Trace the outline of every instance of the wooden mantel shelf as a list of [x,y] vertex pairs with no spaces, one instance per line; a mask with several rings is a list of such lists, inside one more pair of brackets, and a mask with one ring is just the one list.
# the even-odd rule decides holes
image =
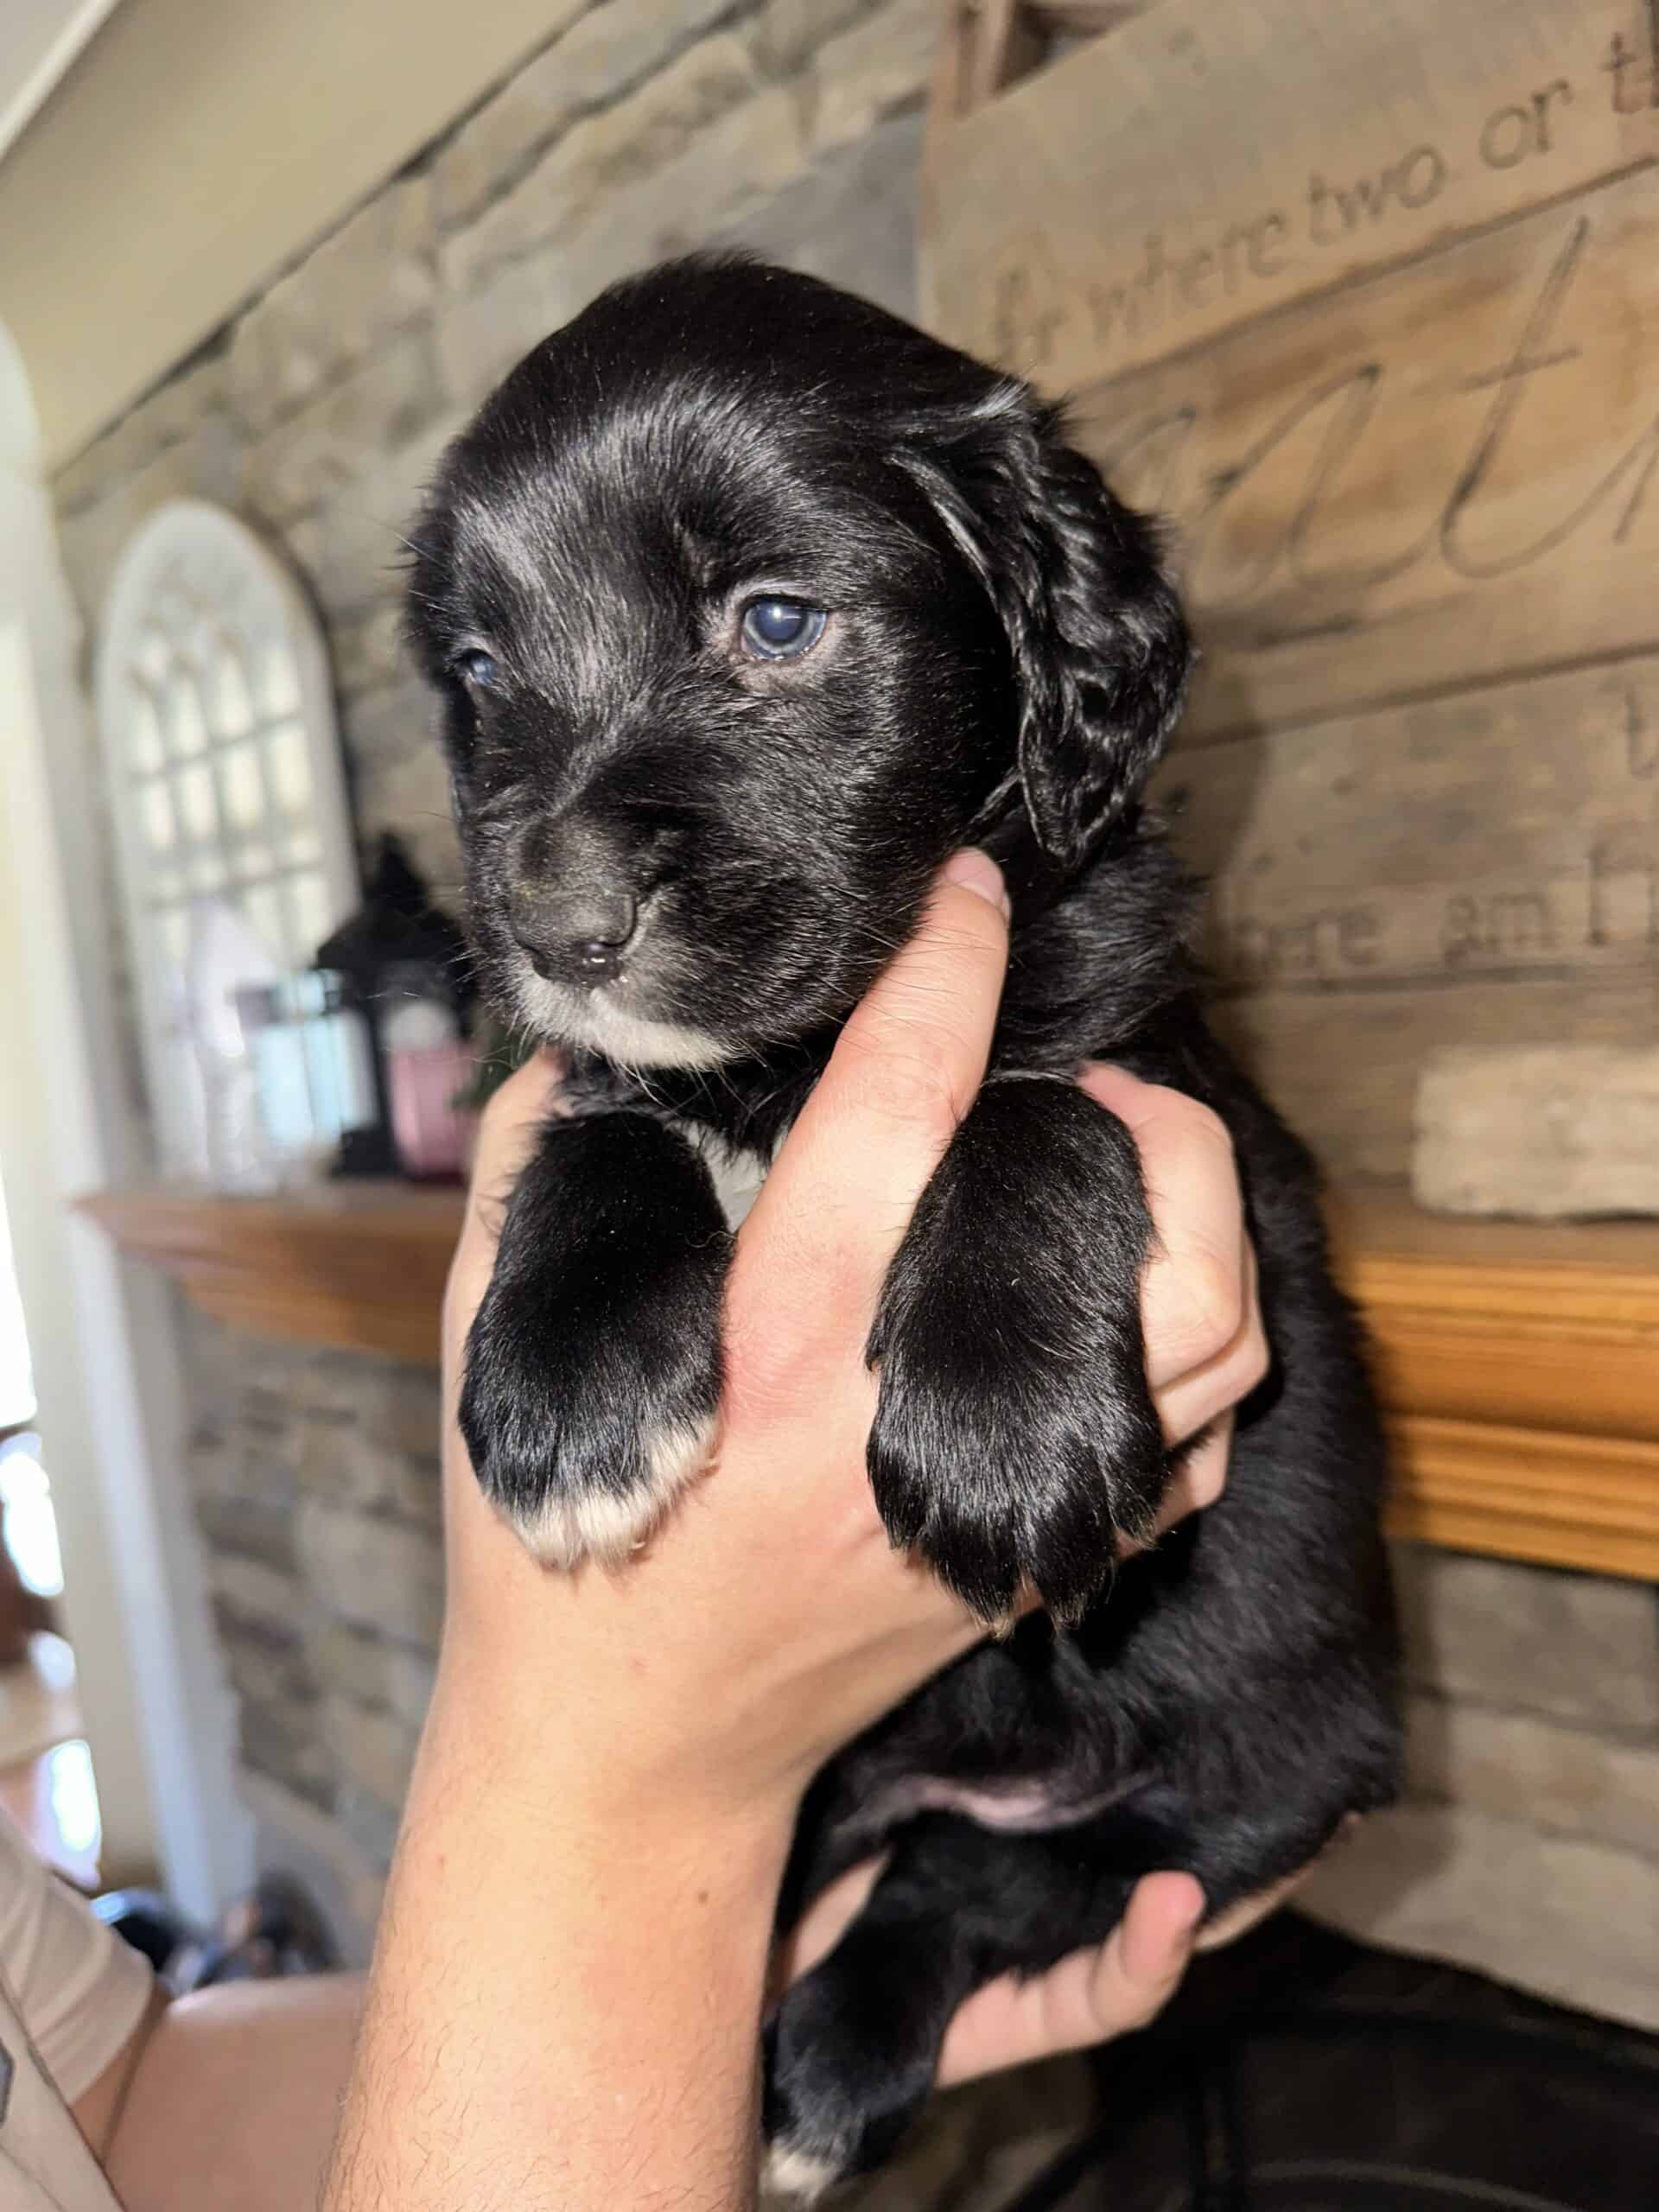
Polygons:
[[[1450,1547],[1659,1581],[1659,1222],[1570,1226],[1452,1220],[1423,1214],[1397,1191],[1349,1191],[1332,1209],[1342,1274],[1366,1315],[1399,1458],[1392,1522],[1397,1534]],[[232,1326],[306,1343],[429,1361],[436,1357],[438,1304],[463,1205],[459,1191],[344,1182],[264,1198],[164,1189],[99,1195],[83,1205],[128,1253],[176,1277],[199,1307]]]

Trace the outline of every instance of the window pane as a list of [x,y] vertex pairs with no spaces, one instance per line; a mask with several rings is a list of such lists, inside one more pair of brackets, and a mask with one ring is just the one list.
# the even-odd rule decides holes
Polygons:
[[193,841],[203,842],[213,836],[218,827],[218,809],[211,771],[204,762],[184,771],[175,779],[181,822],[186,835]]
[[267,761],[275,803],[285,815],[302,819],[309,814],[312,800],[312,782],[308,753],[303,730],[298,723],[289,722],[272,731],[267,740]]
[[207,664],[204,689],[207,718],[214,736],[222,740],[243,735],[252,728],[257,718],[245,669],[238,653],[227,642],[219,641]]
[[254,744],[245,742],[222,754],[219,768],[227,819],[232,830],[244,835],[264,819],[265,800],[264,784]]
[[188,757],[198,754],[207,747],[208,734],[194,678],[181,671],[175,672],[166,694],[166,712],[172,747],[175,753]]
[[321,874],[308,870],[289,879],[289,893],[294,920],[295,942],[299,958],[307,964],[314,960],[319,945],[331,934],[336,919],[331,912]]
[[274,642],[261,653],[254,668],[254,694],[258,712],[264,719],[273,720],[298,713],[301,704],[297,676],[291,654]]
[[164,781],[152,785],[143,791],[139,798],[139,821],[143,840],[152,853],[158,855],[169,851],[175,842],[176,835],[169,785]]

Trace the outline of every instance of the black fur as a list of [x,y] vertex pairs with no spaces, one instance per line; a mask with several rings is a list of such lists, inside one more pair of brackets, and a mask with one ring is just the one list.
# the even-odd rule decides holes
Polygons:
[[[881,1514],[989,1621],[1003,1621],[1027,1578],[1072,1634],[1032,1618],[929,1685],[832,1764],[804,1814],[785,1909],[877,1846],[893,1856],[863,1919],[784,2002],[769,2031],[768,2132],[823,2179],[881,2158],[925,2096],[951,2008],[995,1974],[1036,1970],[1110,1929],[1141,1872],[1190,1867],[1214,1910],[1301,1865],[1349,1812],[1386,1801],[1397,1764],[1392,1615],[1377,1520],[1384,1457],[1353,1316],[1330,1281],[1310,1161],[1204,1027],[1185,950],[1192,890],[1140,794],[1179,709],[1189,646],[1154,533],[1065,442],[1064,419],[1023,387],[825,285],[742,261],[693,258],[616,287],[519,365],[448,454],[417,532],[410,633],[442,695],[479,960],[504,1005],[577,1048],[574,1117],[550,1125],[510,1205],[497,1277],[470,1343],[462,1420],[483,1485],[555,1557],[634,1541],[687,1469],[661,1440],[696,1436],[719,1392],[718,1299],[730,1243],[694,1139],[770,1154],[823,1065],[840,1021],[915,921],[931,874],[964,841],[995,851],[1014,893],[1013,955],[988,1080],[924,1197],[884,1290],[870,1351],[882,1374],[869,1465]],[[1224,1501],[1114,1573],[1114,1536],[1147,1529],[1167,1476],[1142,1363],[1137,1292],[1152,1231],[1128,1134],[1060,1078],[1101,1056],[1209,1102],[1234,1135],[1275,1367],[1242,1414]],[[829,610],[819,643],[787,663],[747,658],[739,626],[757,594]],[[1025,1834],[938,1808],[968,1790],[982,1816],[1019,1793]]]

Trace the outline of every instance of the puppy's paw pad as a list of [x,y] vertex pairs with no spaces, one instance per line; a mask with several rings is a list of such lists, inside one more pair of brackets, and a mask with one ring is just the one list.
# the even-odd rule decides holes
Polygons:
[[550,1494],[539,1504],[526,1505],[497,1498],[498,1508],[534,1556],[545,1565],[569,1571],[590,1557],[613,1565],[644,1548],[682,1492],[707,1466],[712,1450],[715,1423],[712,1417],[663,1429],[653,1440],[643,1440],[638,1454],[648,1478],[623,1490],[586,1489],[566,1495]]

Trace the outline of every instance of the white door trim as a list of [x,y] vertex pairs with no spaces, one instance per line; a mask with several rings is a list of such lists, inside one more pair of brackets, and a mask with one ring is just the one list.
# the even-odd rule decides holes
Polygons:
[[180,1905],[207,1916],[251,1878],[253,1830],[233,1786],[233,1714],[212,1631],[206,1572],[188,1496],[182,1395],[172,1314],[162,1285],[123,1263],[101,1234],[68,1211],[74,1195],[132,1179],[143,1156],[117,1018],[96,753],[78,674],[80,629],[59,563],[51,506],[38,471],[34,414],[17,351],[0,326],[0,1151],[66,1568],[65,1621],[79,1665],[84,1716],[104,1808],[107,1865],[116,1872],[153,1865]]

